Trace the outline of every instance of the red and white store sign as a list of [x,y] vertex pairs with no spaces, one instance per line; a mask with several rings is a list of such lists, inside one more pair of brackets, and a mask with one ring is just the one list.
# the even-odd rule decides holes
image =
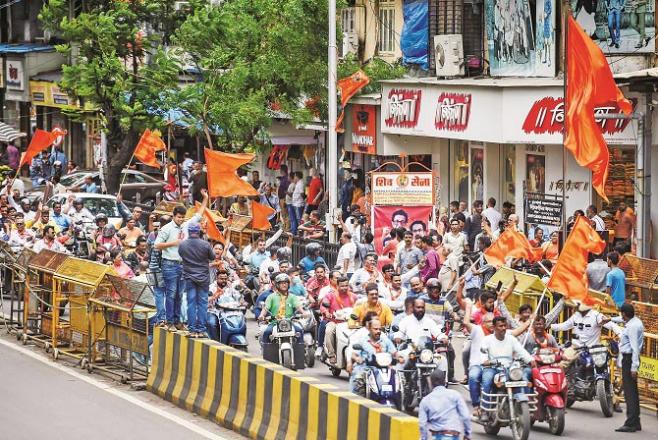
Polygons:
[[[544,86],[526,87],[515,86],[503,87],[498,85],[478,86],[441,83],[420,83],[415,85],[384,83],[382,97],[382,121],[381,128],[383,133],[507,144],[562,144],[562,129],[564,125],[564,107],[561,86]],[[636,123],[625,120],[609,120],[597,118],[605,137],[610,143],[623,144],[636,144]],[[619,113],[619,108],[603,105],[596,109],[596,115]]]

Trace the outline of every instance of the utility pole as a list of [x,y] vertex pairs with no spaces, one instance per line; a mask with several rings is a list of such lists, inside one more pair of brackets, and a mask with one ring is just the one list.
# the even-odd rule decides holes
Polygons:
[[328,121],[327,144],[327,161],[326,165],[327,185],[326,189],[329,193],[329,218],[331,220],[326,223],[330,226],[329,236],[331,242],[335,241],[334,226],[334,214],[338,205],[338,151],[336,125],[337,119],[337,92],[336,88],[337,76],[337,57],[336,34],[336,0],[328,0],[328,18],[329,22],[328,51]]

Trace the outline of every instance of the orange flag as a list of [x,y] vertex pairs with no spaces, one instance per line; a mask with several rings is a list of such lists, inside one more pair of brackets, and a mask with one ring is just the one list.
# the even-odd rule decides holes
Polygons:
[[360,90],[364,87],[369,84],[370,80],[366,73],[359,69],[358,71],[346,78],[341,79],[337,83],[337,87],[340,91],[341,99],[341,112],[337,121],[337,128],[341,127],[347,102]]
[[632,112],[632,104],[625,98],[615,82],[605,57],[601,50],[576,22],[570,14],[568,20],[567,73],[566,103],[567,107],[565,148],[572,152],[578,164],[591,170],[593,187],[603,199],[608,200],[605,194],[605,184],[608,176],[609,152],[599,126],[594,119],[595,106],[616,103],[622,112],[628,114]]
[[490,264],[498,267],[504,265],[507,258],[522,258],[532,262],[540,261],[542,249],[538,248],[533,248],[524,234],[514,229],[508,229],[501,234],[484,253],[485,257]]
[[207,173],[208,189],[210,197],[228,197],[240,195],[245,196],[254,196],[259,195],[257,191],[252,185],[238,177],[236,171],[238,167],[251,161],[255,155],[251,154],[229,154],[211,150],[206,148],[204,151],[207,167]]
[[254,201],[251,202],[252,212],[252,228],[260,230],[267,230],[271,228],[271,225],[268,219],[270,216],[276,212],[274,209]]
[[54,143],[57,137],[57,135],[47,131],[39,129],[36,129],[32,136],[30,143],[22,157],[18,168],[20,169],[24,164],[30,164],[33,158],[42,151],[46,149]]
[[166,146],[164,142],[161,138],[159,132],[146,129],[142,135],[137,145],[134,153],[134,157],[144,164],[152,167],[161,168],[161,165],[158,161],[155,154],[158,151],[166,150]]
[[[207,225],[207,234],[210,239],[225,244],[225,239],[223,235],[217,226],[216,222],[221,220],[221,217],[217,216],[208,208],[204,208],[203,216],[206,221]],[[197,210],[202,206],[199,202],[195,202],[195,206]]]
[[592,227],[589,222],[584,216],[579,216],[576,221],[572,230],[560,254],[549,281],[547,287],[556,291],[571,299],[592,305],[599,301],[589,296],[588,289],[589,289],[586,271],[589,253],[600,254],[605,250],[606,243]]

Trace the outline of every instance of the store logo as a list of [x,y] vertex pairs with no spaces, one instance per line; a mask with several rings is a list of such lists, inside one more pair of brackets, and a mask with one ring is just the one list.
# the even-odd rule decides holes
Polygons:
[[443,93],[439,96],[438,100],[435,118],[435,126],[437,130],[458,131],[464,131],[468,126],[469,119],[472,100],[471,94],[451,93]]
[[[523,131],[526,133],[547,134],[561,133],[564,127],[564,102],[563,98],[545,97],[535,102],[527,115],[523,125]],[[595,121],[601,128],[602,133],[607,134],[612,134],[621,132],[626,128],[631,119],[604,119],[599,116],[620,113],[620,108],[616,104],[612,103],[609,105],[602,105],[594,109]],[[633,107],[635,107],[637,100],[631,99]]]
[[387,127],[392,127],[413,128],[417,126],[420,112],[422,90],[393,89],[389,92],[387,106],[385,109],[385,123]]

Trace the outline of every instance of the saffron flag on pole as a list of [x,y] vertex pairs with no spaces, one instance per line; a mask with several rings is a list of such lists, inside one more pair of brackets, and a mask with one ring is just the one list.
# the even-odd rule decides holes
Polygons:
[[608,200],[605,191],[605,184],[608,176],[609,156],[608,148],[599,126],[594,119],[595,106],[616,103],[624,114],[632,113],[632,105],[624,96],[616,84],[603,52],[582,29],[569,13],[568,24],[566,106],[566,131],[565,148],[571,151],[578,164],[591,170],[592,174],[592,186],[603,199]]
[[31,140],[24,154],[23,154],[18,168],[20,169],[24,164],[30,164],[33,158],[41,152],[45,150],[53,144],[57,138],[57,134],[40,129],[36,129],[32,136]]
[[150,129],[146,129],[142,135],[135,149],[134,157],[145,165],[157,168],[162,168],[156,157],[156,152],[166,150],[166,145],[163,140],[162,140],[158,131],[151,131]]
[[590,305],[600,302],[589,295],[589,287],[586,272],[589,253],[600,254],[605,250],[606,243],[592,227],[589,222],[584,216],[579,216],[576,221],[572,230],[563,248],[560,253],[547,287],[560,293],[571,300],[583,302]]
[[366,73],[361,70],[359,70],[348,77],[341,79],[337,82],[337,87],[340,91],[341,99],[341,112],[338,118],[336,126],[337,128],[341,128],[347,102],[361,89],[369,84],[370,80]]
[[485,258],[487,259],[488,263],[494,266],[499,267],[505,264],[507,258],[522,258],[532,262],[540,261],[542,249],[538,248],[533,248],[524,234],[514,229],[508,229],[501,234],[484,253]]
[[269,221],[269,217],[276,212],[274,209],[254,201],[251,202],[252,214],[252,225],[253,229],[263,230],[267,230],[271,228],[271,225]]
[[[224,220],[219,216],[214,213],[208,208],[204,208],[203,217],[206,221],[207,225],[207,236],[212,240],[225,244],[225,239],[223,235],[215,223]],[[201,206],[200,202],[195,202],[195,208],[198,210]]]
[[206,148],[204,151],[206,160],[208,189],[210,197],[228,197],[240,195],[245,196],[257,196],[258,192],[252,185],[238,177],[236,171],[240,166],[250,162],[254,158],[254,154],[232,154],[215,151]]

